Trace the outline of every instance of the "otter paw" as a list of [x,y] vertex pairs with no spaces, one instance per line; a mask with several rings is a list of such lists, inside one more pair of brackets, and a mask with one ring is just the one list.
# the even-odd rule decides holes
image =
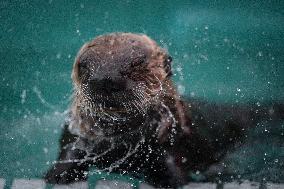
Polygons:
[[56,164],[45,174],[44,178],[47,183],[54,184],[67,184],[80,181],[86,181],[88,177],[87,172],[88,171],[86,167],[86,166],[74,164],[72,163],[71,165],[65,164]]

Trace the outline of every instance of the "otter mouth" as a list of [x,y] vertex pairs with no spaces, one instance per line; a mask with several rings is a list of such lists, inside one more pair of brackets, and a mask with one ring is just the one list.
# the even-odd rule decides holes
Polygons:
[[[86,79],[81,85],[78,91],[76,99],[80,101],[80,109],[81,115],[90,121],[89,125],[95,132],[91,135],[97,135],[97,133],[103,133],[104,136],[113,136],[118,135],[127,131],[135,131],[142,126],[147,119],[149,110],[157,103],[162,92],[160,82],[154,82],[154,80],[146,80],[149,82],[141,81],[134,81],[130,79],[116,79],[108,77],[104,77],[108,79]],[[95,123],[98,126],[94,126]]]
[[138,117],[142,117],[146,115],[146,113],[149,108],[150,104],[147,99],[146,95],[143,95],[136,91],[126,91],[122,92],[108,94],[104,94],[97,92],[93,92],[87,97],[83,99],[83,106],[81,106],[81,110],[87,115],[91,117],[100,118],[98,119],[107,121],[111,123],[116,122],[125,122],[133,120]]
[[88,82],[82,84],[77,94],[76,99],[80,101],[80,110],[83,120],[87,120],[89,135],[96,136],[111,137],[120,136],[126,133],[131,133],[139,131],[147,121],[149,117],[148,112],[159,102],[159,98],[162,93],[161,87],[152,88],[148,86],[155,86],[145,82],[133,82],[121,85],[120,83],[115,86],[113,82],[111,88],[108,83],[100,83],[97,81],[96,83]]
[[119,136],[124,133],[133,132],[139,131],[139,130],[147,118],[147,112],[150,107],[148,102],[146,100],[146,96],[138,95],[139,91],[133,91],[123,91],[112,93],[101,93],[97,91],[89,92],[90,96],[85,98],[84,104],[86,105],[81,107],[81,111],[84,120],[88,120],[89,127],[91,128],[91,135],[96,136],[101,135],[105,137],[110,137]]
[[95,111],[100,114],[107,113],[112,115],[121,116],[128,116],[138,114],[144,114],[148,107],[148,105],[145,101],[145,98],[144,101],[140,99],[132,92],[121,92],[116,94],[106,95],[102,96],[102,95],[93,94],[93,106]]
[[147,88],[146,84],[142,82],[138,83],[131,82],[127,84],[121,82],[116,82],[116,83],[104,80],[105,81],[88,82],[80,89],[81,93],[78,95],[84,103],[84,108],[88,109],[91,114],[97,114],[101,115],[106,114],[110,115],[113,117],[124,117],[122,116],[130,117],[137,116],[137,114],[145,114],[151,103],[151,96],[147,92]]
[[97,112],[102,113],[102,112],[113,113],[125,113],[129,112],[129,110],[125,109],[110,107],[109,108],[105,108],[103,109],[97,110]]

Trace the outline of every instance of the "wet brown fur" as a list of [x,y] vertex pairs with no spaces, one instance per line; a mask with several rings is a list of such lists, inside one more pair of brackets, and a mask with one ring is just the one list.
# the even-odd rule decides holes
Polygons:
[[[235,145],[243,134],[243,129],[248,125],[253,125],[250,121],[252,116],[247,116],[256,110],[250,107],[244,109],[220,106],[210,104],[194,103],[190,104],[182,100],[175,88],[170,77],[170,67],[165,67],[165,62],[169,56],[167,52],[161,48],[151,39],[145,35],[126,33],[114,33],[98,37],[83,46],[78,53],[73,66],[72,77],[75,90],[74,99],[70,109],[71,120],[65,124],[60,142],[61,148],[57,163],[49,170],[45,176],[46,181],[50,183],[65,184],[87,179],[89,166],[94,165],[99,169],[131,175],[140,178],[142,174],[145,181],[157,187],[170,187],[175,188],[189,182],[188,171],[202,171],[212,164],[219,161],[229,147]],[[99,123],[99,119],[83,115],[82,110],[82,79],[79,74],[79,66],[82,57],[95,56],[102,56],[100,64],[105,61],[109,71],[117,70],[119,65],[112,61],[116,58],[122,58],[133,61],[131,57],[131,47],[134,52],[141,51],[147,62],[144,66],[139,64],[135,69],[130,71],[126,68],[122,69],[133,81],[144,80],[147,84],[147,92],[145,96],[150,102],[151,107],[147,109],[146,115],[135,118],[125,125],[117,127],[124,132],[106,137],[101,137],[97,135],[96,131],[92,131],[92,124]],[[151,74],[157,77],[159,82],[155,81],[148,83],[144,79]],[[131,46],[125,45],[124,41],[135,41],[136,45]],[[160,86],[163,92],[154,94],[150,90],[157,91]],[[224,117],[224,109],[229,116]],[[126,128],[135,128],[134,132]],[[107,73],[100,71],[98,75]],[[121,64],[125,61],[118,59]],[[152,101],[153,97],[158,99]],[[205,114],[201,113],[204,109]],[[172,119],[169,114],[173,115]]]

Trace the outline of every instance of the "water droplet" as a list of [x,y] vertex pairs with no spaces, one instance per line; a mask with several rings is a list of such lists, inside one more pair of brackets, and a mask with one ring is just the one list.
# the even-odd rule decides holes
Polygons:
[[56,58],[59,59],[61,58],[61,53],[57,53]]
[[264,55],[263,54],[260,50],[257,55],[258,56],[260,57]]

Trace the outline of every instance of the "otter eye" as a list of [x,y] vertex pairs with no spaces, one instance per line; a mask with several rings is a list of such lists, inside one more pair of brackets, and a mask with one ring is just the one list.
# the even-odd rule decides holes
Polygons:
[[145,58],[146,57],[141,57],[134,59],[131,63],[131,67],[136,67],[143,64],[145,61],[146,63]]

